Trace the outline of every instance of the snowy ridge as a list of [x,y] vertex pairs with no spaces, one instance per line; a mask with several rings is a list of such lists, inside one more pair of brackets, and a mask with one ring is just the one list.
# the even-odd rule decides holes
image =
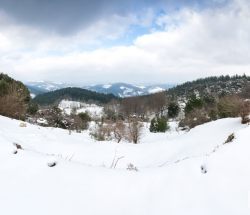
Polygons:
[[165,85],[154,85],[138,86],[130,84],[124,83],[113,83],[115,84],[103,85],[98,85],[88,86],[85,88],[101,93],[111,93],[117,96],[122,97],[128,97],[135,96],[146,95],[163,91],[174,85],[167,84]]
[[[124,215],[152,214],[163,215],[169,214],[174,215],[190,214],[199,215],[219,215],[223,214],[232,215],[238,214],[245,215],[249,214],[250,210],[247,204],[247,198],[250,187],[250,147],[249,143],[250,127],[240,124],[240,119],[222,119],[199,126],[186,133],[178,133],[175,129],[175,123],[171,124],[172,128],[171,132],[160,134],[149,133],[146,127],[141,143],[137,145],[127,143],[103,142],[97,142],[90,138],[87,132],[69,134],[67,130],[41,127],[29,124],[25,127],[19,127],[20,121],[14,120],[0,116],[0,176],[0,190],[1,212],[6,215],[24,214],[53,215],[79,214],[95,215],[104,214],[115,215],[119,214]],[[13,142],[20,144],[25,150],[19,150],[17,154],[11,154],[14,148]],[[120,157],[124,156],[118,163],[115,169],[109,169],[115,157]],[[227,144],[223,144],[229,135],[234,132],[236,139]],[[138,168],[138,172],[126,170],[129,162]],[[47,162],[56,161],[57,165],[52,168],[48,167]],[[205,166],[207,170],[206,174],[201,173],[201,166]]]
[[115,96],[124,97],[137,96],[150,94],[160,92],[165,90],[173,86],[172,84],[159,84],[142,86],[138,86],[131,84],[123,83],[103,84],[82,86],[78,84],[55,83],[53,82],[39,81],[41,82],[30,82],[26,83],[26,84],[30,91],[33,95],[36,95],[47,92],[64,88],[69,87],[79,87],[85,89],[86,89],[100,93],[110,94],[114,94]]

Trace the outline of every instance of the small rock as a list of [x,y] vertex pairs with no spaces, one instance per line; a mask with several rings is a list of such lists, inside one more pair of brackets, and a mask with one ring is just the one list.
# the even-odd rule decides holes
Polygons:
[[57,162],[55,161],[51,161],[53,162],[49,162],[46,164],[50,167],[53,167],[57,165]]
[[19,127],[27,127],[27,124],[23,122],[22,121],[19,125]]
[[201,165],[200,169],[201,167],[201,173],[206,174],[207,173],[207,169],[205,165]]
[[17,154],[18,152],[15,148],[12,152],[13,154]]
[[22,146],[19,144],[14,142],[13,144],[16,148],[17,149],[23,150]]

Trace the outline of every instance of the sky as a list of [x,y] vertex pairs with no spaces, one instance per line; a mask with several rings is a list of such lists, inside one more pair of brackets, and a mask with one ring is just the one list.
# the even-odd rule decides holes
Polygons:
[[60,82],[90,84],[122,82],[133,83],[179,83],[203,77],[218,75],[250,74],[250,0],[244,0],[41,0],[0,0],[0,72],[8,74],[14,78],[25,82],[46,80]]

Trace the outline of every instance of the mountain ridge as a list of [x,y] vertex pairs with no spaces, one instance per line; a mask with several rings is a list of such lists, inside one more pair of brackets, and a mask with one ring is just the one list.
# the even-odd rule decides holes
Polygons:
[[112,83],[89,85],[84,86],[77,84],[57,83],[53,82],[41,81],[39,82],[27,82],[26,85],[34,96],[37,95],[64,88],[71,87],[75,87],[89,90],[100,93],[107,94],[112,94],[116,96],[121,98],[126,97],[145,95],[146,95],[162,91],[164,91],[169,88],[175,86],[174,84],[161,84],[137,85],[120,82],[114,83]]
[[112,94],[103,94],[84,89],[75,87],[69,87],[61,89],[60,89],[41,94],[36,96],[33,100],[36,103],[40,105],[50,105],[59,102],[64,99],[70,99],[76,101],[83,101],[87,102],[91,101],[95,103],[107,103],[113,99],[117,99],[117,97]]

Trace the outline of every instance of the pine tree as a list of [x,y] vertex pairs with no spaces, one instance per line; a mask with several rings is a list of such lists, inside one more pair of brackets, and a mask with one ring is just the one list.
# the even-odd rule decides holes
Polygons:
[[158,118],[153,118],[151,121],[150,128],[150,132],[156,133],[159,132],[166,132],[169,128],[167,121],[168,120],[164,117],[156,117]]

